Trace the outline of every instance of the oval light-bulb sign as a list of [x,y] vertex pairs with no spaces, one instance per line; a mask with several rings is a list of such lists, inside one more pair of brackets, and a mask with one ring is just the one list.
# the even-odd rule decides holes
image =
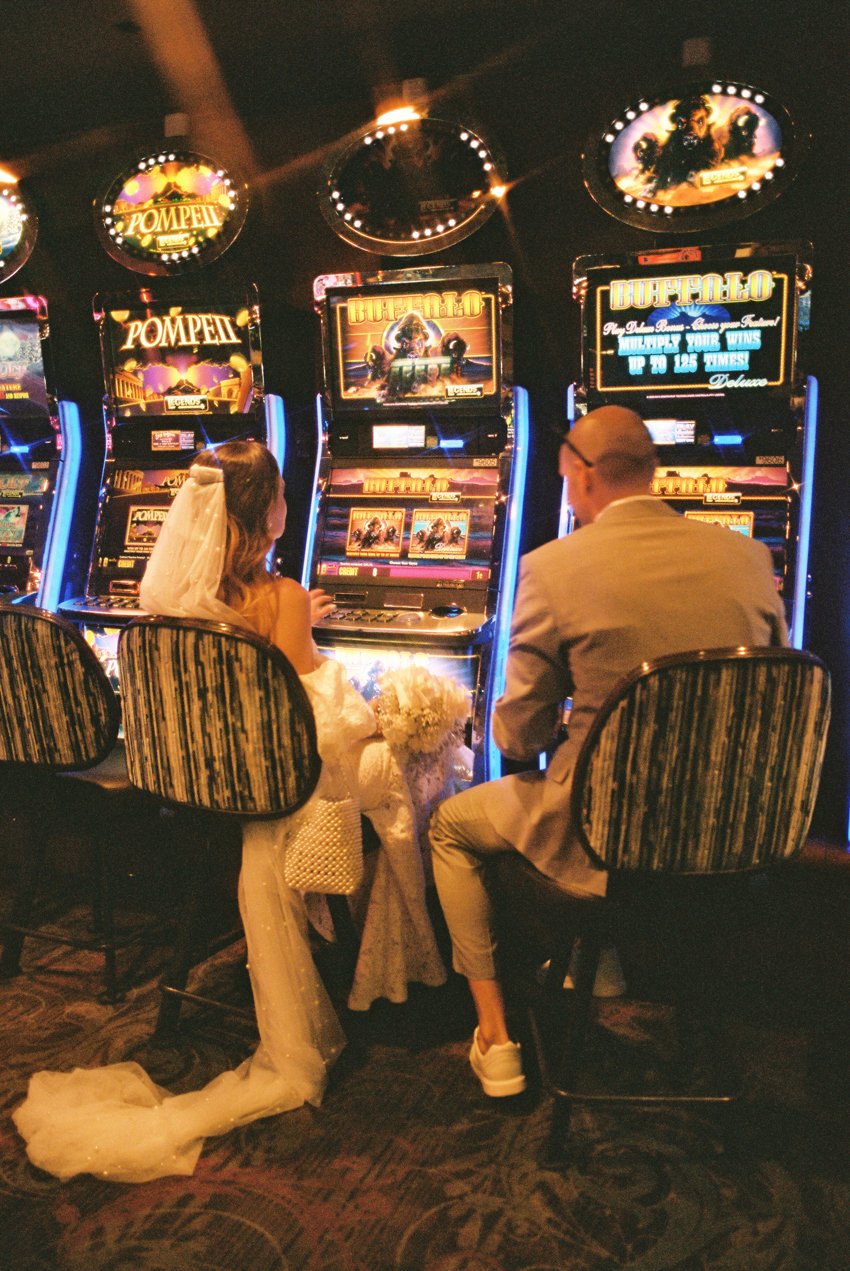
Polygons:
[[734,81],[714,80],[687,86],[679,93],[643,97],[628,105],[593,135],[582,158],[586,185],[593,198],[609,213],[625,223],[656,232],[690,232],[748,216],[781,194],[796,174],[804,141],[785,108],[755,87]]
[[28,260],[34,247],[38,230],[38,222],[34,211],[21,194],[17,184],[0,183],[0,282],[13,276]]
[[348,243],[377,254],[395,256],[423,255],[441,250],[469,236],[491,216],[505,191],[504,163],[479,133],[452,122],[415,115],[411,110],[406,117],[388,117],[361,131],[337,156],[326,171],[319,195],[321,209],[330,227]]
[[248,203],[248,188],[209,158],[190,151],[166,148],[147,154],[117,176],[104,197],[94,202],[96,232],[109,255],[127,268],[148,275],[175,275],[199,268],[220,256],[233,242],[244,225]]

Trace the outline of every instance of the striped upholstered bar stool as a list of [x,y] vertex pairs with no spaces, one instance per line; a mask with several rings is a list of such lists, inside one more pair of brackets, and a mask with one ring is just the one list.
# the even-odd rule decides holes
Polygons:
[[[121,744],[116,745],[120,716],[117,698],[97,658],[76,627],[51,613],[27,606],[4,604],[0,606],[0,798],[12,841],[9,845],[19,860],[19,883],[11,909],[0,926],[3,937],[0,976],[18,975],[24,938],[101,952],[105,958],[106,1001],[118,1000],[116,950],[141,935],[141,927],[117,936],[113,916],[113,865],[109,845],[143,800],[129,784]],[[33,921],[45,868],[49,834],[60,827],[84,830],[94,852],[92,937],[88,938]]]
[[[692,964],[698,969],[678,998],[678,1006],[700,1009],[716,970],[704,957],[720,925],[759,899],[751,877],[796,857],[804,847],[817,792],[830,714],[830,676],[822,662],[810,654],[787,649],[736,648],[675,655],[641,665],[614,690],[597,715],[577,757],[571,796],[571,826],[593,861],[610,872],[607,897],[577,899],[513,853],[494,862],[494,891],[507,936],[518,949],[532,943],[550,959],[544,991],[537,1003],[535,1037],[543,1074],[555,1098],[547,1159],[562,1161],[573,1103],[732,1102],[727,1079],[703,1093],[617,1093],[586,1082],[585,1046],[593,1007],[593,988],[601,947],[639,932],[650,936],[667,961],[673,982]],[[563,988],[575,938],[580,940],[580,955],[570,974],[575,988]]]
[[[223,822],[283,818],[300,809],[316,788],[321,768],[312,709],[299,677],[283,653],[266,640],[242,628],[215,623],[149,616],[132,621],[122,633],[119,648],[128,772],[133,783],[174,809],[190,854],[187,889],[178,941],[160,987],[163,995],[156,1032],[166,1035],[176,1027],[183,998],[220,1007],[224,1003],[185,991],[190,969],[210,951],[204,934],[206,895],[204,884]],[[328,897],[337,936],[353,956],[357,943],[345,896]]]

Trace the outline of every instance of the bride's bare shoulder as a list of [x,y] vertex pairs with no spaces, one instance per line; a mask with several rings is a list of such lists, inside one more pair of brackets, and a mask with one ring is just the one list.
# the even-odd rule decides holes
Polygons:
[[254,594],[258,602],[274,605],[281,601],[297,601],[299,597],[307,598],[308,594],[304,588],[292,578],[286,577],[268,577],[255,587]]
[[251,611],[252,623],[261,635],[274,640],[281,622],[285,625],[302,612],[309,608],[309,595],[295,580],[287,578],[268,579],[270,580],[255,590]]
[[294,579],[287,577],[279,577],[272,581],[270,589],[270,596],[277,605],[309,606],[309,593]]

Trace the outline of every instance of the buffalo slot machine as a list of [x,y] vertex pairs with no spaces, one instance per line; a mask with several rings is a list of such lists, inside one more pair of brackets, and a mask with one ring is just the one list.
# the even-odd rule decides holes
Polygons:
[[[574,261],[573,290],[582,307],[582,376],[569,401],[569,417],[604,404],[619,404],[636,410],[646,422],[660,457],[652,491],[687,517],[716,523],[764,542],[771,550],[776,584],[785,602],[793,645],[802,646],[808,580],[807,567],[817,400],[817,381],[802,376],[798,369],[809,321],[811,271],[807,244],[789,243],[706,246],[641,252],[617,257],[585,256]],[[562,532],[572,528],[566,497],[562,511]]]
[[117,643],[121,628],[140,613],[139,590],[146,565],[172,502],[199,451],[236,439],[252,439],[267,444],[282,468],[286,435],[281,399],[263,392],[259,307],[256,290],[252,286],[239,294],[177,302],[152,296],[146,289],[128,295],[96,296],[94,310],[100,333],[106,388],[107,452],[86,595],[65,601],[60,610],[81,625],[117,686]]
[[470,693],[469,739],[475,756],[475,776],[499,776],[501,762],[489,734],[490,707],[503,686],[509,622],[516,580],[528,429],[526,394],[513,385],[510,353],[511,271],[502,264],[416,269],[318,277],[313,288],[323,333],[324,389],[318,401],[318,459],[303,577],[306,586],[323,588],[334,600],[334,610],[313,628],[319,650],[342,661],[355,684],[369,699],[382,672],[410,662],[457,679]]
[[80,418],[75,403],[57,400],[52,387],[47,306],[42,296],[0,297],[0,596],[16,603],[31,603],[54,611],[65,589],[70,562],[69,538],[78,485],[82,450]]

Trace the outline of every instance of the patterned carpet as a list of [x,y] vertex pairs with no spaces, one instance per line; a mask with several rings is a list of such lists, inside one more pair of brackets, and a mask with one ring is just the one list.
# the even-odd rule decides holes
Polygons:
[[[392,1271],[529,1271],[736,1268],[829,1271],[850,1268],[850,1168],[847,1157],[850,1109],[844,1072],[849,1034],[845,983],[846,905],[820,900],[835,939],[821,921],[817,943],[801,935],[798,891],[789,888],[774,941],[759,934],[758,956],[746,952],[749,980],[734,966],[728,1018],[747,1095],[728,1144],[717,1119],[690,1111],[577,1111],[569,1167],[556,1172],[539,1167],[551,1102],[533,1091],[515,1100],[489,1101],[479,1093],[466,1064],[471,1012],[460,982],[416,993],[406,1007],[377,1006],[366,1016],[346,1020],[352,1039],[323,1104],[255,1123],[207,1144],[194,1177],[127,1187],[82,1177],[63,1185],[30,1165],[8,1115],[22,1097],[31,1071],[134,1059],[172,1091],[192,1089],[243,1058],[255,1043],[250,1028],[213,1013],[186,1011],[177,1043],[168,1049],[149,1042],[158,999],[154,979],[163,951],[152,947],[132,968],[133,987],[117,1008],[99,1004],[100,974],[94,955],[28,942],[22,977],[0,984],[3,1061],[0,1085],[0,1266],[18,1271]],[[638,1076],[648,1038],[661,1038],[667,1016],[662,1007],[623,1001],[604,1005],[602,1022],[635,1048]],[[246,992],[238,945],[204,966],[204,988],[242,1001]],[[757,987],[766,961],[783,959],[772,993]],[[324,950],[319,963],[334,979],[333,951]],[[627,974],[640,976],[623,950]]]

